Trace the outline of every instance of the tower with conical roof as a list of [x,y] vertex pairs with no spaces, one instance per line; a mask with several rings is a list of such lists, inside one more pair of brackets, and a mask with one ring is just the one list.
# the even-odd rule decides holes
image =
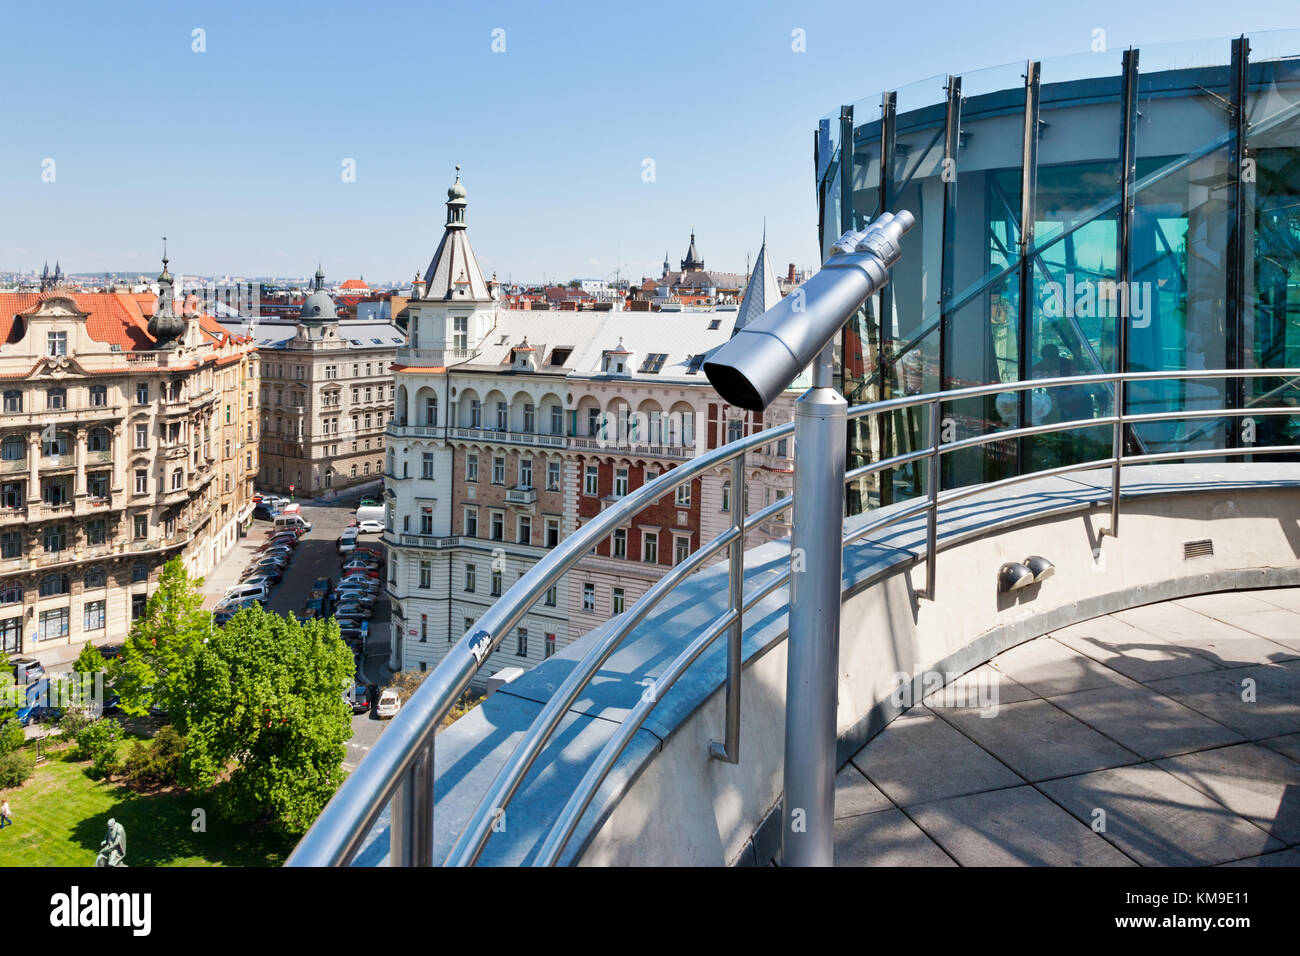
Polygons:
[[755,320],[779,301],[782,296],[766,250],[766,238],[764,225],[762,245],[749,277],[742,299],[733,331],[733,335]]
[[704,263],[696,251],[695,236],[693,229],[690,235],[690,241],[688,250],[685,257],[681,262],[681,270],[686,273],[699,272],[704,271]]
[[457,164],[455,182],[447,191],[447,214],[443,237],[424,275],[424,286],[421,298],[427,300],[478,302],[493,300],[467,236],[467,203],[465,187],[461,183]]
[[440,357],[447,362],[464,360],[495,323],[497,301],[492,287],[486,282],[469,239],[467,229],[467,196],[457,164],[455,182],[447,189],[446,219],[442,238],[407,309],[409,348],[442,353]]

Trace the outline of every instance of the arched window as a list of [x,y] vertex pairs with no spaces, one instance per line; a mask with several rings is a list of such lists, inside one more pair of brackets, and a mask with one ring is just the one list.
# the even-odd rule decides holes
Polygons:
[[437,396],[425,398],[425,425],[430,426],[436,426],[438,423],[438,407]]
[[45,597],[70,594],[69,576],[65,574],[51,574],[42,578],[39,587],[39,597]]
[[88,450],[92,452],[105,452],[111,450],[111,434],[108,429],[102,428],[93,428],[88,434]]
[[20,435],[7,435],[0,444],[0,459],[10,461],[23,460],[26,456],[26,447],[27,443],[25,437]]

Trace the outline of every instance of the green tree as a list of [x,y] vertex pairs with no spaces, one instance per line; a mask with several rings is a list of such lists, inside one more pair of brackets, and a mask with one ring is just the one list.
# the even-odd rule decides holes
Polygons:
[[87,673],[91,674],[107,670],[107,662],[97,646],[88,641],[83,647],[74,664],[73,671],[79,673]]
[[282,830],[295,834],[305,832],[343,780],[342,764],[351,732],[351,713],[342,696],[353,675],[354,661],[333,619],[302,622],[252,608],[242,611],[210,637],[185,664],[190,706],[176,715],[177,730],[187,738],[179,778],[183,786],[210,792],[219,811],[236,822],[272,821]]
[[18,700],[17,695],[18,691],[12,666],[6,653],[0,650],[0,726],[8,720],[15,718]]
[[144,615],[134,623],[121,653],[111,668],[121,708],[128,713],[144,716],[152,706],[160,707],[173,717],[188,704],[183,681],[185,664],[213,631],[211,613],[202,610],[202,596],[197,592],[203,579],[190,577],[179,557],[164,564],[156,591],[149,598]]

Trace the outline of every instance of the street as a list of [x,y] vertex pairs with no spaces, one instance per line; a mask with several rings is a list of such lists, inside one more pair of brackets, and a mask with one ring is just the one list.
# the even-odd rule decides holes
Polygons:
[[[303,518],[313,525],[313,530],[301,539],[280,583],[273,587],[266,611],[287,615],[301,609],[316,578],[328,577],[337,583],[340,576],[341,561],[337,551],[336,541],[342,530],[353,521],[362,491],[325,505],[301,500]],[[239,542],[204,581],[204,607],[211,608],[220,600],[226,589],[237,583],[256,550],[266,543],[271,523],[265,520],[254,520],[247,537]],[[389,681],[389,600],[381,589],[370,624],[370,634],[358,683],[374,683],[382,689]],[[368,712],[353,717],[353,732],[343,769],[351,771],[375,742],[389,721],[376,719]],[[367,534],[360,539],[367,544],[378,544],[380,536]]]

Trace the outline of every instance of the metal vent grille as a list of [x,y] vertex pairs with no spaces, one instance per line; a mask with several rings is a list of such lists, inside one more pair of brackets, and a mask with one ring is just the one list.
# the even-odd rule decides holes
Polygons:
[[1211,556],[1214,554],[1213,543],[1211,539],[1203,539],[1199,540],[1183,542],[1184,558],[1186,560],[1194,558]]

